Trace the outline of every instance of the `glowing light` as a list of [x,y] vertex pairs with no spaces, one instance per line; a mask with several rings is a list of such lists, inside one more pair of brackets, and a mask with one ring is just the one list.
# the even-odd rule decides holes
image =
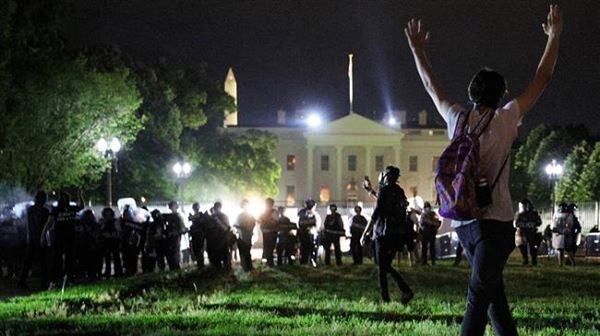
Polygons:
[[174,164],[172,168],[173,171],[176,175],[180,175],[182,171],[182,165],[178,162]]
[[397,124],[397,120],[393,116],[389,116],[387,122],[389,126],[396,126]]
[[104,153],[106,152],[108,148],[108,144],[106,140],[103,138],[101,138],[97,141],[96,146],[97,150],[102,153]]
[[322,122],[321,118],[318,114],[314,113],[313,113],[309,115],[307,119],[307,125],[312,128],[315,128],[320,126]]
[[121,149],[121,145],[120,141],[116,138],[113,137],[111,141],[110,147],[113,153],[117,153]]
[[546,165],[545,170],[546,174],[552,179],[557,178],[563,173],[563,169],[562,165],[558,164],[555,159],[550,164]]
[[185,162],[182,166],[182,170],[185,175],[189,174],[191,171],[191,165],[187,162]]
[[257,198],[250,198],[249,201],[248,208],[248,212],[253,216],[256,218],[260,217],[265,210],[265,204],[264,200]]

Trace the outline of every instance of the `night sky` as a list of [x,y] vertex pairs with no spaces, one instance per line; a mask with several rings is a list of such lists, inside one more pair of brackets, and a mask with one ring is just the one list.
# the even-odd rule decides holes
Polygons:
[[[283,1],[76,0],[68,24],[68,39],[76,44],[106,43],[118,45],[122,50],[151,63],[162,56],[174,63],[192,65],[205,61],[219,77],[224,78],[228,67],[233,66],[237,78],[240,120],[243,125],[274,122],[277,109],[320,108],[331,120],[348,112],[348,53],[354,53],[355,111],[371,117],[375,111],[380,116],[390,109],[405,110],[412,115],[422,109],[434,111],[434,106],[422,87],[402,28],[411,17],[421,17],[432,34],[428,57],[452,100],[463,103],[467,101],[466,86],[473,73],[483,66],[492,67],[506,76],[511,94],[519,94],[533,75],[546,41],[541,27],[548,10],[548,1]],[[550,86],[526,120],[523,132],[543,122],[556,124],[583,123],[596,135],[600,135],[600,40],[598,36],[600,21],[600,1],[561,1],[565,24],[557,70]]]

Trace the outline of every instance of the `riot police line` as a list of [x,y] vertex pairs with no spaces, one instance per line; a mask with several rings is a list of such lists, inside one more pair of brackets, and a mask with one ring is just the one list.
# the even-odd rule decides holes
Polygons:
[[[169,211],[151,210],[126,203],[117,213],[111,208],[103,208],[98,217],[91,209],[84,209],[74,204],[67,193],[62,193],[56,205],[48,207],[46,194],[40,191],[22,219],[9,207],[4,208],[0,222],[0,264],[3,275],[16,279],[20,287],[25,287],[34,265],[39,269],[40,288],[57,287],[66,282],[126,276],[163,270],[176,270],[182,267],[182,237],[189,238],[189,254],[199,268],[205,267],[205,253],[208,257],[208,265],[225,270],[231,270],[233,258],[237,258],[243,271],[251,271],[253,267],[251,251],[256,238],[255,229],[260,230],[262,238],[262,258],[267,266],[300,263],[315,266],[320,263],[331,264],[331,247],[334,251],[336,265],[342,265],[340,241],[342,237],[349,238],[353,264],[362,264],[364,256],[376,257],[375,237],[362,237],[370,221],[362,214],[362,208],[357,205],[348,221],[349,237],[335,203],[329,205],[329,213],[322,222],[316,210],[316,201],[308,199],[298,213],[297,224],[286,216],[284,207],[277,207],[271,198],[265,200],[265,210],[255,218],[248,209],[248,201],[244,200],[240,203],[241,212],[232,223],[222,209],[222,204],[216,201],[210,209],[202,212],[199,204],[195,202],[187,219],[191,224],[188,229],[176,202],[168,202]],[[527,249],[534,265],[537,261],[537,251],[543,243],[558,256],[560,266],[566,256],[568,264],[574,265],[574,243],[581,228],[574,213],[574,205],[561,205],[547,234],[533,233],[542,222],[530,203],[522,201],[523,209],[516,216],[517,243],[527,263]],[[406,214],[399,224],[403,228],[394,253],[406,251],[412,263],[418,254],[422,265],[436,262],[436,236],[442,222],[426,201],[423,207],[400,206],[400,212]],[[377,191],[369,185],[364,187],[377,198]],[[378,182],[381,189],[386,183],[384,174]]]

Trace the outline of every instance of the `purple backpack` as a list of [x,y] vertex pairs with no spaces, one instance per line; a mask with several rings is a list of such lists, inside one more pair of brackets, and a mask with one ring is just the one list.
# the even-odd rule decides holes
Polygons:
[[439,214],[445,218],[457,220],[468,220],[477,218],[481,210],[478,206],[476,195],[476,186],[478,179],[479,147],[479,137],[491,121],[494,112],[487,112],[472,130],[466,130],[471,111],[463,112],[459,115],[454,133],[451,142],[441,155],[436,170],[435,185],[440,205]]

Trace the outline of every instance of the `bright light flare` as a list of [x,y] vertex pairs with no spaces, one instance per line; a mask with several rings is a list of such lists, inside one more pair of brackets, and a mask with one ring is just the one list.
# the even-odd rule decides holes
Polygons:
[[391,116],[389,116],[387,120],[387,124],[390,126],[395,126],[397,125],[397,121],[395,117]]
[[108,144],[106,140],[103,138],[101,138],[97,141],[96,146],[97,150],[102,153],[104,153],[106,152],[108,148]]
[[551,178],[555,178],[563,174],[563,167],[554,160],[550,163],[551,164],[546,165],[545,170],[546,174]]
[[121,144],[119,140],[118,139],[113,137],[111,141],[110,147],[112,152],[115,153],[119,152],[121,148]]
[[182,165],[178,162],[174,164],[172,168],[173,172],[177,175],[180,175],[182,171]]
[[191,167],[190,163],[186,162],[182,165],[182,170],[185,175],[188,175],[191,171],[192,168]]
[[249,198],[248,208],[248,212],[253,216],[256,218],[260,217],[264,212],[265,210],[265,202],[263,199],[255,198],[251,198],[250,200]]
[[307,121],[307,125],[312,128],[314,128],[318,127],[322,124],[322,120],[320,116],[319,115],[315,113],[312,113],[308,116]]

